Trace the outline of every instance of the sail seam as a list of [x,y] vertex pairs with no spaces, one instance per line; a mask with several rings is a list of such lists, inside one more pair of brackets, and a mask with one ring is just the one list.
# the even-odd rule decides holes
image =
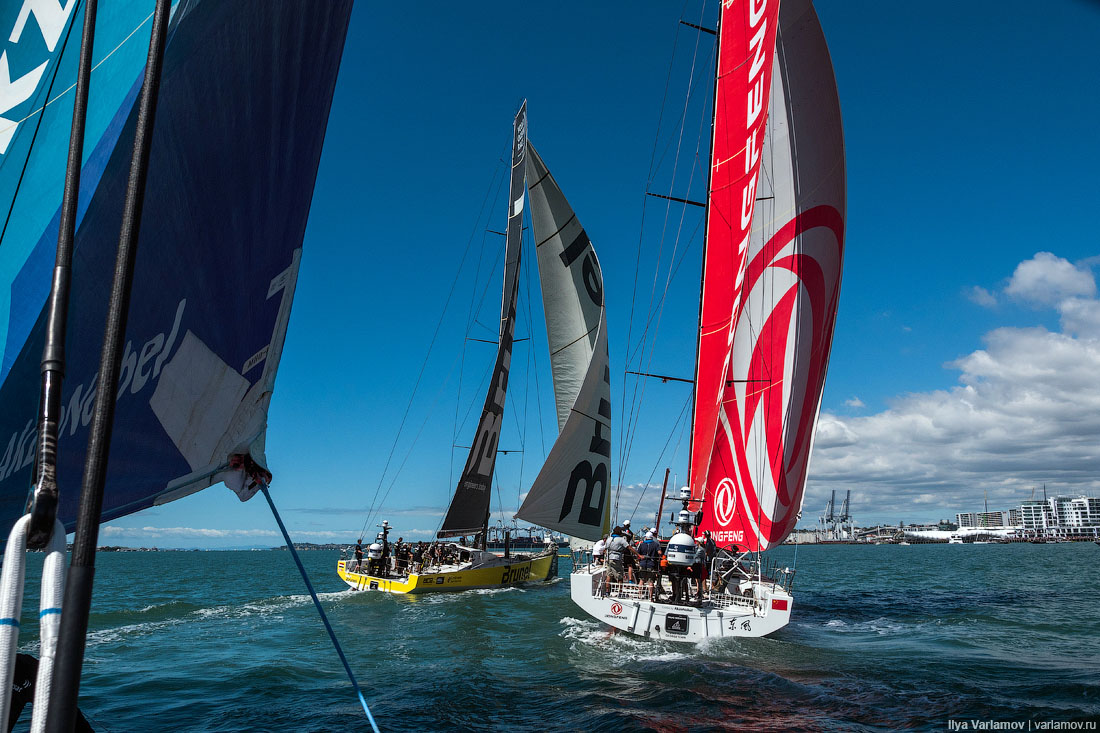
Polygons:
[[560,235],[561,232],[571,223],[577,219],[575,211],[570,218],[563,225],[541,242],[536,242],[536,248],[540,247],[551,240]]
[[599,328],[599,322],[597,324],[580,336],[572,341],[564,345],[558,349],[551,352],[553,356],[559,354],[559,353],[589,336]]
[[551,175],[548,170],[545,175],[541,176],[534,184],[528,183],[528,190],[530,191],[539,186],[542,182],[548,178],[551,178]]
[[570,409],[571,412],[590,419],[603,425],[610,426],[610,420],[606,418],[602,418],[591,415],[578,409],[575,406]]

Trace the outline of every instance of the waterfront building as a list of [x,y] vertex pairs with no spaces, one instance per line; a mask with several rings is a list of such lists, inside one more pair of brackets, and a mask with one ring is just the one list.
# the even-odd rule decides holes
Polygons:
[[1047,528],[1053,526],[1053,516],[1051,512],[1049,502],[1036,500],[1024,502],[1021,507],[1021,525],[1028,534],[1044,534]]
[[956,513],[956,524],[958,528],[1005,528],[1019,526],[1019,522],[1014,522],[1012,518],[1012,511],[988,511],[982,512]]
[[1051,497],[1043,501],[1036,500],[1024,502],[1020,508],[1021,518],[1021,525],[1027,534],[1060,538],[1086,536],[1100,537],[1100,498],[1083,496],[1061,496]]

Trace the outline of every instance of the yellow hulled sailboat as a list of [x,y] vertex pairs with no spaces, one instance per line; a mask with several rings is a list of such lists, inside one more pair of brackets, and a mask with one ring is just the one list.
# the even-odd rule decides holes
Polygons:
[[[594,541],[609,530],[610,392],[602,273],[590,240],[537,152],[528,145],[526,102],[515,116],[505,246],[505,272],[496,363],[468,458],[435,541],[425,550],[422,542],[414,556],[409,546],[396,551],[392,563],[387,521],[363,560],[339,559],[336,572],[352,589],[407,594],[499,587],[557,578],[557,545],[548,535],[545,549],[535,554],[513,555],[506,544],[503,556],[486,550],[491,489],[510,370],[520,269],[524,201],[529,191],[532,229],[534,234],[555,393],[559,435],[517,514],[519,518],[574,538]],[[441,543],[450,538],[463,538],[459,543]],[[464,541],[470,535],[478,538],[470,545]]]
[[405,573],[393,573],[377,570],[365,561],[361,563],[348,559],[338,561],[337,570],[339,577],[355,590],[371,590],[402,594],[417,594],[442,591],[454,591],[514,585],[524,583],[550,580],[557,576],[557,544],[550,542],[544,551],[527,557],[503,556],[462,545],[454,545],[459,556],[453,561],[447,561],[437,564],[421,564]]

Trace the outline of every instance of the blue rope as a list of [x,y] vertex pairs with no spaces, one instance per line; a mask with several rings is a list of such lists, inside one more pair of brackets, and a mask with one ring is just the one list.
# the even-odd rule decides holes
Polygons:
[[271,508],[272,512],[285,539],[288,548],[303,578],[323,623],[329,635],[369,721],[374,733],[380,733],[378,728],[341,647],[322,607],[305,569],[296,551],[286,528],[273,502],[266,485],[261,483],[260,487]]

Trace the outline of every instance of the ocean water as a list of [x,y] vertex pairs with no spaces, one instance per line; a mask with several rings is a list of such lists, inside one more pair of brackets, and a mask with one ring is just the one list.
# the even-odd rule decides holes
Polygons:
[[[353,592],[335,576],[336,552],[301,553],[382,731],[631,731],[787,730],[828,731],[948,730],[950,725],[979,721],[1076,724],[1072,729],[1089,730],[1100,717],[1100,545],[1079,543],[1052,545],[807,546],[778,548],[772,556],[797,568],[792,624],[770,638],[685,645],[620,635],[578,611],[568,596],[568,560],[562,561],[559,581],[526,588],[408,597]],[[288,552],[126,552],[99,555],[80,705],[98,731],[347,731],[370,730]],[[25,603],[21,649],[36,654],[37,589],[31,588]],[[28,564],[28,578],[37,584],[41,555]]]

